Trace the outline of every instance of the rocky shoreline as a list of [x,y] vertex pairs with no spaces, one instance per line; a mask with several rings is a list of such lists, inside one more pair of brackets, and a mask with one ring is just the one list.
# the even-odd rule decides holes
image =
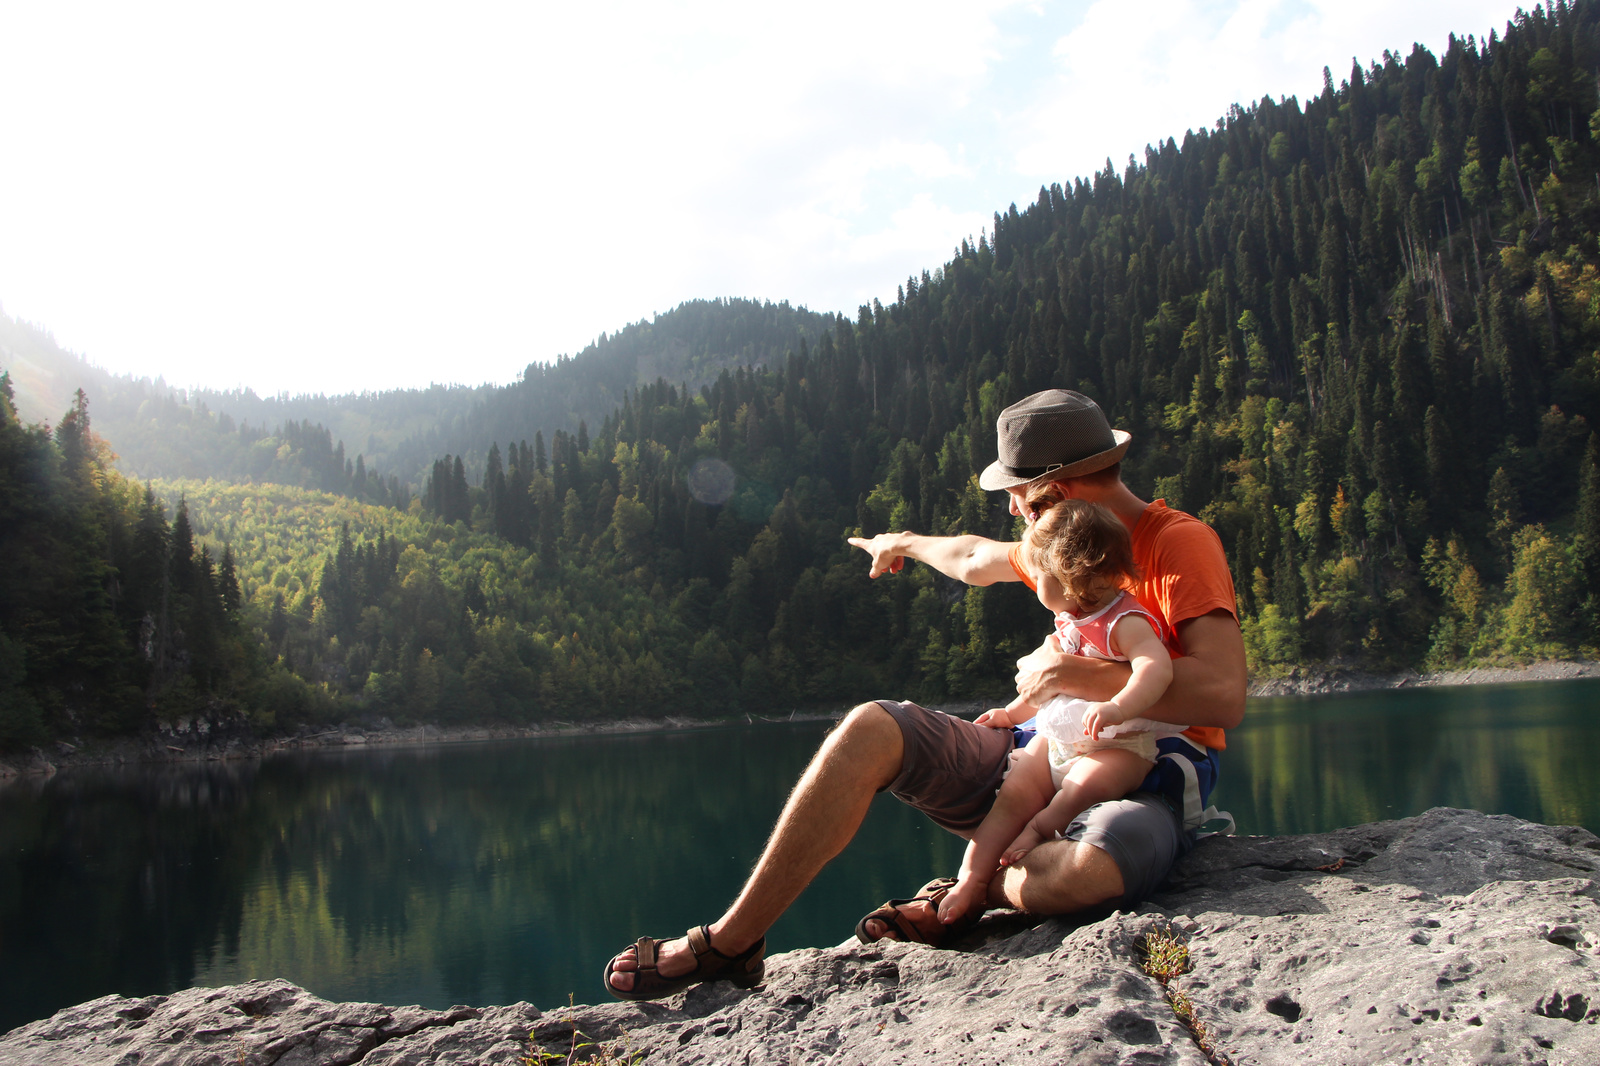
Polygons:
[[833,719],[841,713],[800,712],[784,717],[751,717],[708,720],[671,717],[659,719],[634,718],[580,723],[555,721],[528,726],[397,726],[385,720],[369,724],[344,724],[314,732],[261,739],[245,731],[200,725],[143,738],[78,744],[63,741],[0,757],[0,780],[28,774],[51,774],[68,767],[213,761],[256,758],[282,752],[485,742],[525,738],[638,733],[723,726],[743,721],[797,721]]
[[1556,680],[1569,680],[1600,677],[1600,662],[1551,660],[1516,666],[1486,666],[1428,673],[1406,671],[1394,674],[1376,674],[1340,668],[1296,669],[1281,677],[1252,680],[1248,694],[1253,697],[1308,695],[1415,687],[1440,687]]
[[[848,709],[842,707],[810,708],[776,716],[750,716],[711,720],[673,717],[658,719],[635,718],[588,722],[552,722],[529,726],[397,726],[384,719],[364,724],[347,724],[303,734],[262,739],[251,735],[248,729],[197,722],[145,738],[77,744],[65,741],[0,757],[0,782],[23,775],[50,774],[71,766],[208,761],[257,758],[277,752],[429,744],[464,743],[539,737],[633,733],[724,726],[739,722],[835,720]],[[1282,677],[1252,681],[1250,697],[1312,695],[1396,688],[1487,684],[1600,677],[1600,662],[1546,661],[1524,666],[1475,668],[1427,674],[1412,671],[1383,675],[1341,668],[1298,668]],[[941,705],[949,713],[971,717],[994,705],[994,701],[972,700]]]
[[0,1035],[0,1063],[36,1066],[455,1066],[566,1060],[578,1030],[613,1062],[692,1064],[956,1063],[1213,1064],[1570,1064],[1600,1062],[1600,839],[1580,828],[1544,826],[1509,817],[1438,808],[1415,817],[1306,836],[1207,839],[1179,864],[1168,884],[1138,911],[1039,921],[994,912],[951,951],[888,943],[798,950],[771,958],[764,987],[744,992],[721,982],[649,1004],[460,1006],[443,1009],[329,1003],[281,979],[140,998],[106,996]]

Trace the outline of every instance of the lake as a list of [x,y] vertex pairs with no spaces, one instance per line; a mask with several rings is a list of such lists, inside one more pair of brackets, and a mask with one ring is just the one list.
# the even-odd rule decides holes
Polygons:
[[[828,726],[815,722],[754,724],[660,733],[280,755],[256,762],[82,770],[0,786],[0,1031],[108,992],[138,995],[280,975],[329,999],[440,1006],[531,1001],[542,1008],[600,1000],[603,962],[641,933],[670,935],[715,916],[736,892],[795,778]],[[1309,833],[1451,805],[1600,830],[1600,779],[1590,762],[1600,743],[1600,680],[1253,700],[1244,727],[1231,732],[1215,802],[1234,813],[1242,833]],[[879,798],[855,843],[820,876],[770,934],[772,951],[842,942],[863,912],[959,865],[960,843],[887,797]]]

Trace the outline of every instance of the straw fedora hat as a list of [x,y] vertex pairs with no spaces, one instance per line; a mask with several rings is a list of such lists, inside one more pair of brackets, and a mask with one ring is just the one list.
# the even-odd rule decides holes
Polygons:
[[1125,431],[1112,429],[1098,404],[1081,393],[1056,389],[1036,393],[1006,408],[997,419],[998,459],[983,471],[978,481],[984,490],[1001,490],[1035,482],[1053,481],[1092,473],[1121,461],[1132,437]]

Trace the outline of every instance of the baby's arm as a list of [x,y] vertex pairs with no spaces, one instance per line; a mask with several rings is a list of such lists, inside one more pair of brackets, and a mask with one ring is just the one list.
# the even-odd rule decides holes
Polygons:
[[1128,659],[1131,666],[1131,674],[1122,689],[1107,702],[1092,704],[1084,716],[1085,734],[1094,738],[1105,728],[1139,717],[1159,699],[1171,682],[1173,673],[1171,658],[1147,618],[1137,614],[1128,614],[1119,619],[1110,634],[1112,650]]
[[1020,695],[1004,708],[996,708],[984,712],[975,719],[975,724],[988,726],[995,729],[1019,726],[1037,714],[1037,710]]

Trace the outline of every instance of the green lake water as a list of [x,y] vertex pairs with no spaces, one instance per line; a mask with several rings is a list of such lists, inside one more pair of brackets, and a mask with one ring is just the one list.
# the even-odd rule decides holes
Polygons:
[[[824,723],[772,723],[675,732],[278,756],[258,762],[69,772],[0,786],[0,1031],[108,992],[133,996],[280,975],[329,999],[437,1006],[531,1001],[544,1008],[605,998],[599,979],[604,960],[642,933],[669,935],[714,916],[737,891],[792,783],[827,728]],[[1453,805],[1600,830],[1600,777],[1589,764],[1600,742],[1600,680],[1252,701],[1245,726],[1231,733],[1215,802],[1234,813],[1242,833],[1312,832]],[[864,911],[958,865],[960,843],[887,797],[880,797],[855,843],[821,875],[769,935],[773,950],[841,943]]]

